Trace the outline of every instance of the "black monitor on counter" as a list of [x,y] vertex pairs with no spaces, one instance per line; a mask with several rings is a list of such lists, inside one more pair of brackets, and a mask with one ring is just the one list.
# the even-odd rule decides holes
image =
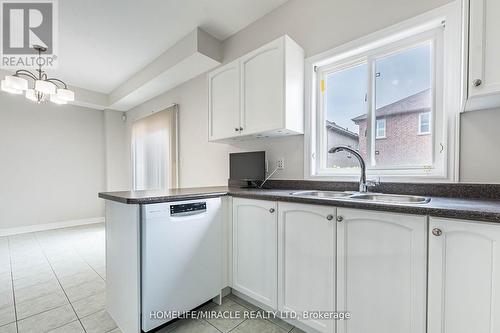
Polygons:
[[229,157],[230,169],[230,180],[237,180],[246,181],[248,187],[255,187],[256,182],[263,181],[265,178],[266,167],[265,156],[265,151],[257,151],[254,152],[230,153]]

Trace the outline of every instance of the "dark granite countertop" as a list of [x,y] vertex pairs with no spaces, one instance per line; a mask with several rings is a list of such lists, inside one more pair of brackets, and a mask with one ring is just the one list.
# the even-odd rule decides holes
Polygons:
[[462,199],[443,197],[431,197],[431,202],[424,204],[399,204],[375,202],[369,202],[357,200],[336,198],[334,199],[314,198],[291,195],[291,193],[298,190],[280,190],[276,189],[264,190],[234,188],[230,188],[229,194],[235,197],[239,197],[268,200],[282,201],[326,205],[331,205],[337,207],[383,211],[392,212],[450,218],[463,219],[500,223],[500,201],[494,200],[472,199]]
[[500,201],[488,199],[462,199],[446,197],[437,197],[431,196],[431,201],[426,204],[401,204],[368,202],[364,201],[344,199],[333,199],[315,198],[290,195],[298,189],[248,189],[222,186],[220,187],[211,187],[176,189],[165,191],[132,191],[99,193],[100,198],[128,204],[146,204],[204,198],[217,197],[227,195],[238,197],[267,200],[326,205],[349,208],[373,210],[440,217],[463,219],[500,223]]
[[227,195],[229,190],[228,186],[220,186],[218,187],[183,188],[158,191],[133,191],[111,192],[103,192],[99,193],[99,197],[105,199],[128,204],[147,204],[167,202],[203,198],[216,197]]

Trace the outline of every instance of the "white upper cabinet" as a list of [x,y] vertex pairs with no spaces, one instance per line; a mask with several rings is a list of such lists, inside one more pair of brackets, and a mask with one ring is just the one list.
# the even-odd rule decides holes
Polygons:
[[[335,207],[287,203],[279,202],[278,231],[278,307],[280,311],[296,312],[299,316],[305,311],[324,311],[330,313],[335,311],[335,252],[336,236]],[[335,320],[306,319],[298,318],[302,323],[320,332],[327,333],[333,333],[335,329]]]
[[275,136],[303,134],[303,110],[304,50],[288,36],[283,36],[210,73],[208,82],[209,88],[209,141],[215,141],[222,140],[226,141]]
[[468,99],[466,106],[466,110],[472,110],[496,107],[500,106],[500,19],[500,1],[496,0],[469,0],[469,32]]
[[233,289],[244,294],[273,309],[277,309],[277,206],[276,202],[237,198],[233,198]]
[[239,133],[240,121],[240,91],[239,87],[240,75],[239,61],[235,61],[219,68],[208,75],[209,97],[209,128],[209,135],[211,140],[224,139],[229,138]]
[[483,333],[500,332],[500,226],[496,225],[447,219],[430,218],[429,237],[429,333]]
[[283,63],[284,45],[282,40],[276,40],[248,54],[240,59],[241,71],[242,71],[241,86],[242,133],[247,134],[253,134],[282,127],[282,113],[275,110],[283,110],[284,68]]
[[426,302],[427,246],[427,217],[338,208],[337,213],[337,311],[349,311],[352,315],[351,319],[337,322],[337,333],[365,332],[376,333],[426,333]]

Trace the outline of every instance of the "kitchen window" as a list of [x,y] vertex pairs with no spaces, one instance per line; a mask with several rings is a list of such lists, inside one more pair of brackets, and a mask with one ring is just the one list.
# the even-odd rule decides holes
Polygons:
[[[428,32],[413,42],[399,42],[376,49],[363,56],[334,63],[318,68],[318,78],[321,90],[318,98],[322,101],[318,109],[320,122],[325,122],[320,134],[326,138],[323,146],[319,147],[321,152],[326,154],[324,170],[357,167],[353,160],[348,167],[343,163],[336,163],[346,158],[340,154],[331,155],[327,152],[334,146],[347,144],[356,148],[367,162],[367,166],[372,169],[432,168],[434,136],[429,121],[433,114],[442,114],[442,109],[436,105],[436,94],[441,94],[435,83],[437,72],[435,61],[438,51],[439,29],[430,34]],[[416,132],[414,126],[418,123],[423,131]],[[391,128],[391,135],[387,136],[389,124]],[[424,133],[430,134],[425,136],[418,135]],[[427,115],[422,118],[421,114]]]
[[[309,91],[307,118],[310,127],[306,129],[306,152],[305,178],[359,178],[359,166],[356,160],[348,157],[345,152],[329,153],[334,146],[348,146],[358,150],[365,160],[368,175],[406,181],[410,178],[423,177],[438,179],[454,179],[454,152],[446,151],[449,145],[455,146],[454,131],[448,131],[447,122],[453,128],[455,115],[460,106],[460,100],[455,94],[460,91],[459,80],[449,84],[449,89],[445,93],[444,82],[452,77],[452,71],[460,72],[460,60],[445,61],[445,46],[449,51],[461,46],[452,39],[447,37],[454,29],[447,31],[446,16],[441,19],[435,18],[416,26],[414,20],[403,30],[404,24],[353,42],[306,60],[306,67],[311,69],[306,87]],[[451,109],[445,111],[445,104]]]

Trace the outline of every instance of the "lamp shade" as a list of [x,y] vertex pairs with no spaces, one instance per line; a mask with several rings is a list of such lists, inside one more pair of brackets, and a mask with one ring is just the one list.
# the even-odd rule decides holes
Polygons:
[[56,87],[53,83],[43,80],[36,80],[35,83],[35,89],[38,93],[39,92],[46,94],[51,94],[51,95],[56,93]]
[[0,89],[3,91],[14,94],[22,94],[23,91],[21,90],[10,87],[5,80],[2,80],[0,84],[1,84]]
[[25,97],[30,100],[37,102],[38,102],[37,94],[36,93],[34,89],[28,89],[27,91],[26,89]]
[[61,99],[56,95],[50,95],[50,101],[56,104],[67,104],[67,101]]
[[60,88],[62,89],[57,89],[57,93],[56,94],[57,98],[64,101],[71,102],[75,100],[75,95],[73,91],[68,89],[64,89]]
[[23,91],[28,89],[28,81],[22,77],[9,75],[5,77],[5,79],[7,87],[18,90],[22,90]]

